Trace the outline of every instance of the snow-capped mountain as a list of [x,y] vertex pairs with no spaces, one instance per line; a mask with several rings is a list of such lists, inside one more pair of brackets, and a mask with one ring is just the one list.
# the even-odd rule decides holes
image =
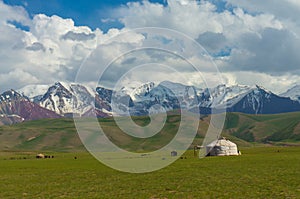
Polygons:
[[56,82],[55,84],[47,86],[43,85],[29,85],[19,90],[23,96],[28,96],[31,102],[33,102],[64,117],[72,117],[73,115],[82,116],[91,116],[95,114],[100,117],[106,117],[109,115],[110,109],[109,103],[111,103],[101,99],[100,98],[97,92],[87,86],[81,85],[81,84],[61,82]]
[[228,108],[229,113],[230,112],[242,112],[250,114],[269,114],[282,113],[287,112],[300,111],[300,103],[296,101],[291,100],[290,98],[282,97],[276,95],[270,91],[268,91],[262,87],[256,86],[257,87],[252,89],[241,98],[235,105]]
[[155,107],[155,105],[160,105],[161,107],[156,106],[158,110],[155,111],[164,110],[160,108],[162,107],[167,111],[169,110],[178,109],[180,108],[178,99],[177,98],[175,94],[168,88],[164,86],[160,85],[156,86],[146,90],[146,92],[140,92],[139,97],[137,101],[133,101],[134,105],[131,112],[143,115],[148,113],[151,107]]
[[94,94],[89,91],[86,87],[78,84],[70,84],[58,82],[53,85],[49,87],[46,93],[40,98],[38,102],[41,106],[53,111],[61,115],[69,114],[70,113],[81,114],[87,111],[93,107],[94,101]]
[[252,89],[250,86],[239,85],[229,86],[224,85],[220,85],[218,86],[210,89],[208,88],[203,91],[199,96],[200,97],[199,101],[202,103],[200,105],[203,107],[211,107],[209,108],[218,107],[230,107],[234,105],[236,103],[246,94]]
[[110,89],[105,88],[101,87],[97,87],[96,90],[96,94],[95,107],[99,110],[110,115],[114,114],[115,115],[128,115],[130,111],[129,109],[133,106],[133,102],[131,98],[123,88],[119,91],[117,92]]
[[191,88],[196,91],[197,95],[198,95],[203,92],[203,89],[192,86],[190,86],[184,85],[180,83],[176,83],[169,81],[164,81],[159,84],[168,88],[177,96],[183,96],[185,95],[187,90],[190,88]]
[[43,108],[37,104],[32,102],[26,97],[13,90],[12,90],[4,92],[0,96],[0,116],[1,121],[0,123],[12,123],[24,121],[31,120],[46,118],[57,118],[61,117],[57,114],[47,109]]
[[0,97],[0,102],[1,104],[6,103],[10,103],[14,101],[21,100],[28,100],[28,98],[21,95],[17,92],[14,90],[10,90],[8,91],[7,91],[1,94]]
[[229,112],[241,112],[251,114],[267,114],[280,113],[287,112],[300,111],[300,104],[297,102],[285,97],[278,96],[262,87],[256,85],[252,87],[248,86],[236,85],[232,86],[220,85],[215,88],[211,89],[205,89],[203,93],[201,94],[199,99],[201,107],[210,108],[217,109],[215,110],[225,109]]
[[[135,82],[132,84],[138,87],[134,88],[131,83],[128,87],[123,87],[118,91],[114,91],[113,95],[116,99],[113,100],[121,103],[117,103],[117,107],[113,107],[113,112],[117,111],[119,115],[128,115],[129,113],[135,115],[142,115],[149,114],[150,108],[152,114],[163,111],[167,111],[181,108],[189,109],[199,104],[198,102],[197,91],[201,89],[194,88],[196,87],[181,85],[183,84],[169,82],[165,81],[157,85],[153,82],[150,82],[143,84]],[[123,101],[119,100],[123,95]]]
[[67,117],[74,114],[78,116],[87,117],[95,116],[100,117],[106,117],[112,115],[147,115],[149,112],[154,113],[182,108],[193,111],[199,111],[205,114],[211,113],[211,110],[220,111],[239,112],[254,114],[261,114],[278,113],[300,111],[300,85],[289,90],[281,96],[276,95],[260,86],[252,86],[234,85],[232,86],[220,85],[214,88],[204,89],[172,82],[165,81],[158,84],[151,82],[145,84],[134,82],[115,91],[107,88],[98,87],[94,90],[84,85],[69,83],[58,82],[50,86],[42,85],[27,86],[19,90],[19,92],[12,90],[3,93],[0,97],[0,119],[8,123],[15,121],[28,120],[37,118],[58,117],[62,116]]
[[284,93],[280,94],[280,96],[284,97],[288,97],[292,99],[292,100],[299,101],[300,103],[300,85],[297,85],[293,87]]
[[28,85],[16,91],[22,95],[28,97],[31,101],[36,102],[38,102],[43,96],[47,91],[49,89],[50,85]]
[[155,87],[155,83],[154,82],[150,82],[142,84],[143,83],[137,82],[133,82],[129,85],[125,86],[120,89],[116,91],[116,94],[120,96],[122,95],[127,96],[125,95],[130,96],[131,99],[136,102],[143,101],[145,96]]
[[169,81],[164,81],[159,84],[160,85],[167,88],[171,90],[172,94],[174,94],[177,98],[181,108],[186,109],[192,109],[197,106],[198,107],[200,103],[199,99],[199,95],[203,92],[203,89],[195,87],[196,86],[189,86],[178,83],[174,83]]

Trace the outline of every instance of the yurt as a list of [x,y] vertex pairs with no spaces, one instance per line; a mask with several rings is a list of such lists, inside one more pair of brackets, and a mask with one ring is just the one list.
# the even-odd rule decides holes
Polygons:
[[36,157],[37,159],[41,159],[45,158],[45,155],[43,154],[37,154]]
[[214,141],[206,146],[206,152],[207,156],[225,156],[236,155],[240,155],[240,153],[238,149],[236,144],[230,141],[223,137],[219,139]]

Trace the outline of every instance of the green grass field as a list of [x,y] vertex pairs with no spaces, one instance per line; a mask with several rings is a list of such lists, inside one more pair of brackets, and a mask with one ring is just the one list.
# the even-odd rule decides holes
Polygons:
[[[48,119],[33,121],[7,126],[0,126],[0,199],[13,198],[104,198],[214,198],[300,198],[300,113],[291,113],[275,115],[249,115],[237,113],[228,113],[222,134],[237,144],[242,152],[242,156],[230,157],[209,157],[201,159],[195,158],[190,150],[174,163],[167,167],[155,172],[140,174],[133,174],[120,172],[107,167],[95,159],[86,151],[78,136],[72,119]],[[122,132],[111,118],[98,120],[110,140],[120,147],[129,151],[143,152],[157,149],[169,142],[176,134],[181,118],[175,114],[168,116],[166,124],[161,132],[148,139],[140,139],[132,137]],[[199,122],[199,129],[191,147],[202,142],[210,120],[209,116],[203,116]],[[149,122],[149,117],[136,117],[132,119],[138,124],[145,127]],[[40,152],[54,156],[54,159],[36,159],[35,155]]]
[[174,163],[164,169],[150,173],[140,174],[134,174],[119,172],[109,168],[100,163],[86,152],[70,153],[53,152],[48,154],[54,155],[54,159],[35,159],[35,152],[0,152],[0,198],[76,198],[300,198],[300,147],[253,147],[251,148],[241,148],[242,156],[226,157],[209,157],[201,159],[193,158],[193,152],[189,151],[183,156],[187,159],[179,159]]

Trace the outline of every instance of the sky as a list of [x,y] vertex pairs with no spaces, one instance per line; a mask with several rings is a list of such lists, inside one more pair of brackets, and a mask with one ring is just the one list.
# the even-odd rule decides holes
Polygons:
[[[236,0],[173,0],[129,1],[122,0],[112,1],[83,1],[53,0],[49,1],[39,0],[0,0],[0,92],[10,89],[18,89],[30,84],[51,84],[57,81],[75,82],[78,73],[84,74],[83,83],[94,85],[101,75],[106,75],[102,79],[110,86],[120,79],[127,82],[167,80],[198,86],[203,86],[204,81],[211,81],[217,84],[215,64],[223,77],[222,82],[231,85],[239,84],[250,85],[260,85],[276,93],[281,93],[300,83],[300,23],[299,17],[300,9],[300,3],[296,0],[283,0],[279,1],[263,0],[244,1]],[[202,79],[189,67],[186,61],[190,61],[201,70]],[[135,29],[146,27],[157,27],[157,31],[150,34]],[[188,45],[190,40],[197,42],[202,48],[196,49]],[[146,46],[154,46],[166,51],[157,50],[140,50]],[[184,54],[184,58],[179,56],[180,52]],[[133,66],[140,68],[133,71]]]

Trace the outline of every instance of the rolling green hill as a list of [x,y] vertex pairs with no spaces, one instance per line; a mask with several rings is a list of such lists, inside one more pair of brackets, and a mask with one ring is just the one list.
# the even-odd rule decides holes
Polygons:
[[[62,119],[45,119],[4,126],[0,126],[0,150],[16,150],[35,151],[39,150],[48,151],[80,151],[85,150],[77,134],[73,120],[64,118]],[[255,144],[279,144],[300,145],[300,113],[293,113],[273,115],[249,115],[237,113],[228,113],[226,119],[224,126],[223,135],[236,143],[240,146],[251,146]],[[106,133],[109,139],[117,145],[127,150],[134,151],[151,151],[162,147],[168,143],[176,134],[180,121],[180,115],[172,114],[168,116],[166,124],[161,132],[150,138],[146,139],[141,139],[132,137],[122,132],[117,126],[112,118],[100,119],[99,122]],[[201,144],[207,130],[210,118],[211,117],[207,116],[202,118],[199,122],[199,129],[192,145]],[[143,127],[149,123],[149,117],[134,117],[135,122]]]
[[224,128],[224,132],[249,142],[275,143],[277,142],[294,143],[300,142],[300,113],[298,112],[296,113],[291,113],[271,115],[251,115],[232,113],[227,114],[226,120]]

